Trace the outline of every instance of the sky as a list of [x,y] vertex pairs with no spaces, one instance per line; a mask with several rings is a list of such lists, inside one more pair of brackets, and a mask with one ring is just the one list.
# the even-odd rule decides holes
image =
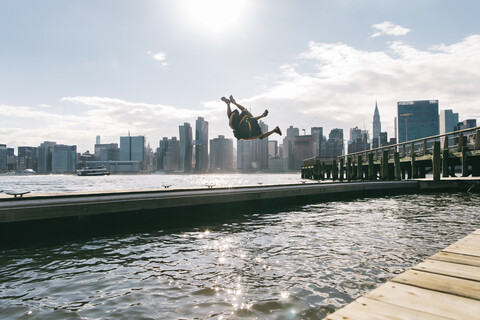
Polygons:
[[[459,113],[460,119],[475,118],[480,120],[480,1],[414,0],[395,1],[391,0],[193,0],[157,1],[131,0],[0,0],[0,143],[9,147],[36,146],[45,141],[77,146],[77,152],[93,151],[96,136],[100,134],[102,143],[119,143],[119,136],[143,135],[154,150],[163,137],[179,137],[178,126],[188,121],[194,129],[196,117],[203,116],[209,123],[209,139],[222,135],[235,141],[226,116],[226,105],[219,98],[230,95],[258,116],[267,108],[270,114],[263,121],[272,129],[278,125],[285,133],[290,124],[309,134],[311,126],[323,127],[325,136],[332,128],[342,128],[348,140],[350,128],[357,126],[371,133],[374,108],[378,103],[383,131],[393,138],[397,101],[424,100],[439,100],[439,110],[450,109]],[[281,141],[281,136],[273,135],[269,138]]]

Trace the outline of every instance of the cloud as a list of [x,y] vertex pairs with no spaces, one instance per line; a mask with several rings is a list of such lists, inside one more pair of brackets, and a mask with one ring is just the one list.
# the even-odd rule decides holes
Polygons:
[[394,133],[394,121],[397,101],[439,99],[441,109],[452,109],[460,114],[460,118],[471,117],[480,114],[480,54],[480,35],[472,35],[457,43],[449,45],[441,44],[423,51],[401,41],[391,43],[386,51],[377,51],[361,50],[344,43],[324,43],[310,42],[307,51],[300,53],[292,64],[284,65],[279,69],[281,73],[274,78],[275,84],[270,86],[259,95],[249,98],[248,102],[254,105],[267,105],[272,106],[270,122],[286,127],[292,125],[309,130],[310,126],[322,126],[328,135],[329,130],[336,127],[343,128],[347,137],[349,128],[357,126],[371,130],[371,125],[375,103],[377,99],[382,119],[382,130],[388,131],[391,138]]
[[147,54],[153,57],[154,60],[159,61],[160,61],[162,66],[168,66],[169,64],[166,60],[166,53],[162,51],[161,51],[157,53],[153,53],[153,52],[149,50],[148,52],[147,50]]
[[387,21],[381,23],[372,25],[373,28],[377,30],[377,31],[370,36],[373,38],[383,35],[401,36],[405,35],[412,30],[402,27],[403,26],[396,25],[391,22]]

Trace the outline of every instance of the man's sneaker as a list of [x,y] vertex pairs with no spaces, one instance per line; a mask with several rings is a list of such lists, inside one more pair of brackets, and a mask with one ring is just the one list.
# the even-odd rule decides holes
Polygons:
[[231,101],[225,97],[222,97],[221,100],[226,103],[229,104],[230,104]]
[[265,110],[262,116],[265,117],[267,116],[269,112],[267,111],[269,110]]
[[274,130],[274,132],[280,135],[282,135],[282,133],[279,127],[277,126]]
[[233,96],[234,95],[230,95],[229,99],[230,99],[231,102],[235,104],[236,102]]

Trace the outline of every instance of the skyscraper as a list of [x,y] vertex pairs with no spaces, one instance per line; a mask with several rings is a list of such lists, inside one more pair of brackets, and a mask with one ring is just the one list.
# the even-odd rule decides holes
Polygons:
[[439,123],[438,100],[422,100],[420,101],[402,101],[397,103],[398,117],[398,135],[399,143],[407,141],[414,140],[439,134]]
[[38,148],[38,173],[50,173],[52,170],[52,154],[53,148],[56,144],[56,142],[46,141],[45,140]]
[[458,113],[454,113],[452,109],[448,109],[446,110],[441,110],[440,113],[440,134],[443,134],[454,131],[456,125],[458,124],[459,120],[459,115]]
[[38,151],[36,147],[24,146],[19,146],[18,149],[18,171],[22,171],[26,169],[31,169],[35,171],[38,171]]
[[77,146],[73,145],[74,146],[64,145],[54,145],[52,152],[52,173],[74,173],[76,170],[76,154]]
[[0,144],[0,172],[4,172],[7,171],[7,156],[8,158],[7,146],[4,144]]
[[373,124],[373,133],[372,148],[378,148],[379,146],[379,138],[381,130],[381,124],[379,112],[377,104],[377,101],[375,104],[375,108],[374,112],[373,121],[372,126]]
[[311,129],[311,133],[313,140],[313,156],[316,157],[320,157],[321,149],[321,145],[323,141],[323,127],[312,127]]
[[120,161],[140,161],[140,169],[145,170],[144,166],[145,146],[145,136],[125,136],[120,138]]
[[189,123],[185,122],[184,125],[179,125],[180,149],[180,157],[179,170],[185,172],[190,172],[192,168],[192,160],[193,146],[192,133],[192,129]]
[[195,136],[195,161],[196,159],[195,168],[196,171],[204,172],[208,170],[208,122],[202,117],[198,117],[196,121]]
[[233,143],[232,139],[225,139],[225,136],[219,134],[218,138],[210,139],[210,171],[233,171]]

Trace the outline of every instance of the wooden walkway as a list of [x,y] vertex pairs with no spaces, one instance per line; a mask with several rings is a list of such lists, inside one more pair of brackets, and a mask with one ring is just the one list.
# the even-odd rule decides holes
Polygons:
[[348,305],[327,316],[325,320],[370,319],[480,319],[480,229],[432,256],[421,263],[384,284]]

